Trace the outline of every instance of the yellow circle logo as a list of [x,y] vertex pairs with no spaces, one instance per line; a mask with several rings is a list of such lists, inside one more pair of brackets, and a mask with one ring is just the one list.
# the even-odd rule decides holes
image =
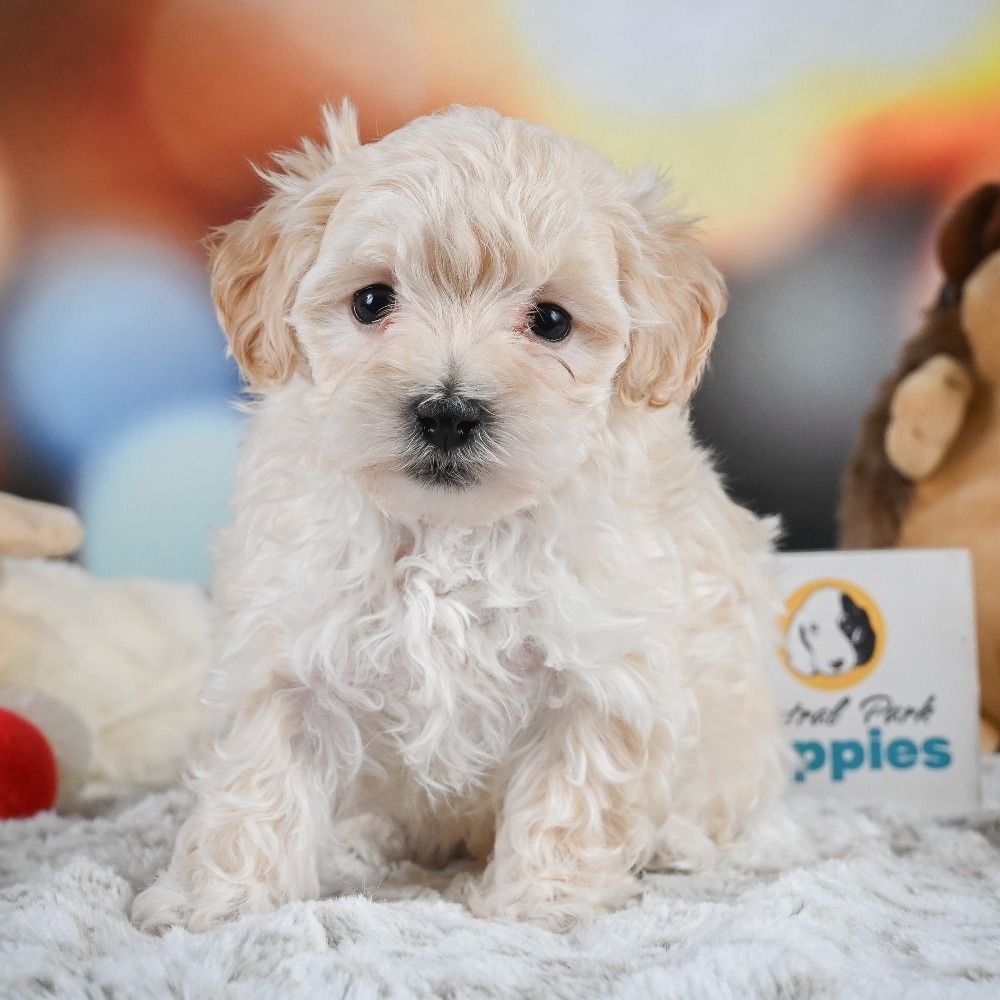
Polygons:
[[824,578],[807,583],[795,590],[786,601],[786,611],[781,621],[783,640],[780,654],[785,667],[798,681],[812,688],[829,691],[849,688],[861,682],[875,670],[883,654],[885,643],[884,621],[878,607],[869,594],[855,584],[842,579]]

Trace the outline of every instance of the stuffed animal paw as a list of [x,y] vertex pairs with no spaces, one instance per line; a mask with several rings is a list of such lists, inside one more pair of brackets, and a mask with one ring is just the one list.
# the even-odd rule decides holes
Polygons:
[[965,365],[948,355],[938,353],[900,382],[892,398],[890,419],[885,436],[885,449],[890,462],[902,475],[914,482],[930,476],[941,463],[961,428],[974,387],[972,376]]
[[50,557],[67,555],[77,550],[83,541],[83,528],[75,513],[65,508],[37,501],[27,500],[4,493],[0,495],[0,554],[13,557]]

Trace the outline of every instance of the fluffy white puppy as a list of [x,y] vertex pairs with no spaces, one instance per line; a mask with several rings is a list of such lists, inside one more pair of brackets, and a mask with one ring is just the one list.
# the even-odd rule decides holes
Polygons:
[[561,926],[619,904],[637,890],[640,868],[703,865],[781,785],[782,744],[762,676],[761,662],[777,637],[767,565],[771,528],[728,500],[705,454],[692,441],[686,404],[712,344],[725,290],[689,223],[664,204],[665,186],[652,176],[624,177],[592,150],[539,126],[461,107],[416,121],[372,145],[360,146],[353,110],[326,116],[326,144],[278,156],[270,197],[251,218],[225,228],[214,249],[213,288],[231,347],[257,397],[239,474],[235,523],[222,540],[216,590],[223,620],[211,696],[223,720],[214,752],[193,776],[197,799],[166,872],[135,901],[134,918],[145,929],[180,923],[194,930],[319,894],[318,860],[338,818],[376,810],[397,824],[408,857],[439,864],[463,850],[487,864],[466,895],[474,913]]

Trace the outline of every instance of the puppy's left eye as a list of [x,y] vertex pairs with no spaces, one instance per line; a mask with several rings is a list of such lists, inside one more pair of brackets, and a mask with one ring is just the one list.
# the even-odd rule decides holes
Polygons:
[[396,299],[394,289],[386,284],[373,284],[362,288],[355,292],[352,299],[352,310],[355,317],[363,324],[370,325],[381,321],[394,308]]
[[572,318],[563,308],[553,303],[538,303],[532,310],[529,316],[529,325],[533,334],[549,342],[558,342],[564,340],[569,334],[572,322]]

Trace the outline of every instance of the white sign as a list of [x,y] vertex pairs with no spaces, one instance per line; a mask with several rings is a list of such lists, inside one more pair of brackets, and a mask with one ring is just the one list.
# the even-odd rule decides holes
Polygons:
[[979,697],[971,558],[965,550],[889,550],[780,554],[776,561],[783,606],[780,646],[769,677],[776,703],[799,757],[793,788],[858,803],[896,803],[929,815],[950,815],[973,807],[979,802]]

